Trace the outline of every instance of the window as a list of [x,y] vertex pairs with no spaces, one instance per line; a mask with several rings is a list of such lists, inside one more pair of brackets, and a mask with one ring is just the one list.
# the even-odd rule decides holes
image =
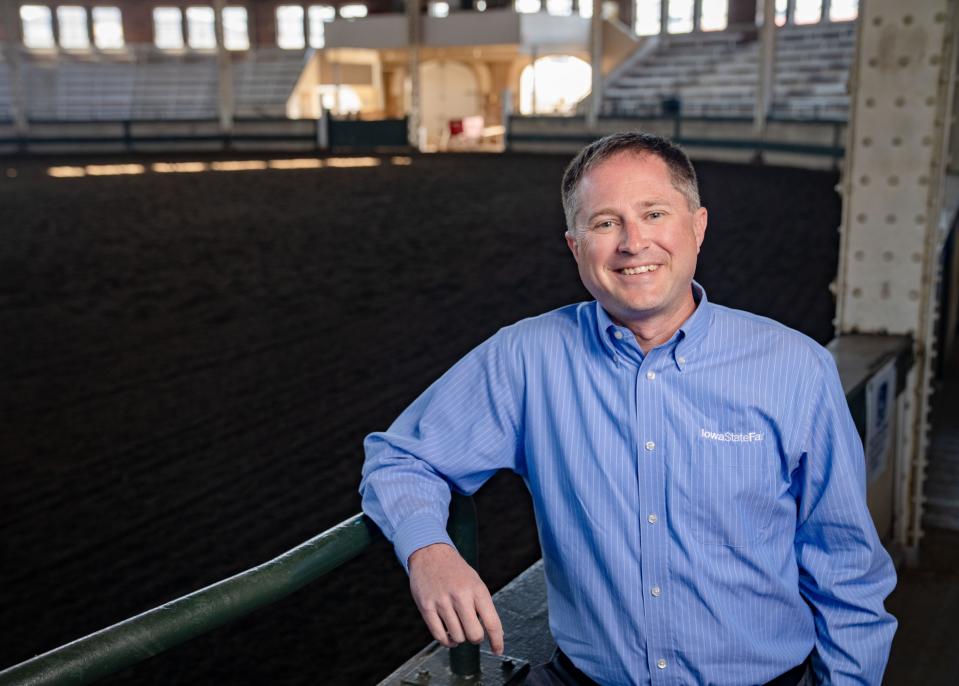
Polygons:
[[155,7],[153,11],[154,37],[154,43],[158,48],[175,50],[184,48],[181,9],[174,7]]
[[829,21],[848,21],[856,19],[858,12],[858,0],[833,0],[830,6],[829,17]]
[[216,49],[215,18],[213,7],[188,7],[186,11],[187,27],[187,38],[189,47],[195,49]]
[[247,9],[244,7],[225,7],[222,11],[223,35],[224,47],[228,50],[248,50],[250,46],[249,42]]
[[431,0],[428,4],[428,12],[431,17],[448,17],[450,8],[448,2],[441,0]]
[[572,0],[546,0],[546,6],[548,14],[556,16],[572,16]]
[[302,6],[292,5],[281,5],[276,8],[277,40],[277,45],[284,49],[301,49],[305,47],[303,19],[304,14]]
[[703,0],[701,10],[700,29],[703,31],[714,31],[726,29],[727,25],[728,0]]
[[514,8],[517,13],[535,13],[540,11],[541,7],[541,0],[514,0]]
[[322,48],[325,44],[325,23],[334,21],[336,16],[336,11],[335,7],[326,5],[314,5],[309,7],[308,13],[309,25],[309,42],[311,47],[316,48]]
[[775,5],[775,24],[778,26],[784,26],[786,22],[786,13],[788,0],[776,0]]
[[98,49],[106,50],[123,48],[125,43],[124,38],[121,12],[118,7],[93,7],[92,12],[94,43]]
[[684,33],[690,33],[693,29],[693,0],[669,0],[668,5],[668,20],[667,29],[670,34]]
[[578,5],[578,12],[580,17],[585,18],[591,18],[593,13],[593,0],[579,0]]
[[366,17],[368,12],[367,7],[362,4],[348,4],[340,7],[340,16],[346,19],[353,19]]
[[80,50],[88,49],[90,45],[87,23],[87,16],[85,8],[81,6],[64,5],[57,7],[57,17],[59,29],[59,36],[60,46],[65,49]]
[[655,35],[660,33],[661,27],[661,4],[660,0],[637,0],[635,8],[636,10],[636,17],[634,29],[637,35]]
[[822,8],[822,0],[796,0],[793,20],[795,24],[810,24],[819,22],[821,18]]
[[20,15],[23,31],[23,39],[25,47],[33,49],[47,49],[55,47],[51,11],[49,7],[40,5],[21,5],[20,10]]

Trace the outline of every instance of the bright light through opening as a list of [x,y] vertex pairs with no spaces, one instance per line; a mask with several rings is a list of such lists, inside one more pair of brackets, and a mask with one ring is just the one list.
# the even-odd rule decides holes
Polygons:
[[536,61],[534,65],[524,68],[520,81],[520,111],[524,114],[572,114],[575,110],[576,104],[590,93],[592,76],[590,65],[581,59],[571,56],[547,56]]

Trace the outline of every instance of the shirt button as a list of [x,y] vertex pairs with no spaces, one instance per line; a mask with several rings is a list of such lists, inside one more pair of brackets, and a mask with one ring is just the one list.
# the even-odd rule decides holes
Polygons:
[[654,371],[648,371],[646,374],[646,378],[649,380],[653,380],[657,377]]
[[652,441],[647,441],[645,444],[645,449],[648,451],[653,451],[655,447],[655,443]]
[[650,590],[651,595],[654,597],[660,597],[662,592],[660,587],[658,586],[653,586]]
[[678,365],[683,365],[687,362],[686,361],[685,357],[681,356],[677,357],[677,359]]
[[623,338],[623,334],[620,330],[616,330],[613,335],[617,340],[621,340]]
[[667,661],[664,659],[660,658],[656,663],[657,667],[661,670],[665,669],[667,665]]
[[647,520],[650,524],[654,524],[656,523],[658,519],[656,514],[652,513],[648,515]]

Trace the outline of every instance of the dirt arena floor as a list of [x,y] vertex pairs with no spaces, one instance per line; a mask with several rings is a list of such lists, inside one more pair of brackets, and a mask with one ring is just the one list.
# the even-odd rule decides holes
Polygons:
[[[0,362],[4,389],[0,397],[0,604],[3,628],[0,667],[6,667],[275,556],[359,511],[358,484],[364,434],[384,428],[414,397],[461,355],[506,323],[586,298],[565,245],[558,187],[567,156],[417,156],[401,167],[385,156],[377,167],[51,179],[43,161],[0,161]],[[373,684],[428,641],[393,553],[384,545],[278,604],[106,680],[113,684]],[[714,301],[774,317],[824,342],[832,336],[833,299],[827,287],[836,271],[840,206],[835,173],[704,163],[697,165],[711,220],[697,275]],[[523,484],[501,473],[479,493],[481,573],[495,591],[539,556],[535,532]]]

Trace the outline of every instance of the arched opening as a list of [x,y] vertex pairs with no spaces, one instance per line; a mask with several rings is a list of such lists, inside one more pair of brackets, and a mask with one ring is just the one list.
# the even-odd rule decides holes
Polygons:
[[534,114],[572,114],[575,110],[577,103],[591,92],[591,66],[583,60],[569,55],[553,55],[543,57],[523,69],[520,78],[520,112],[527,115]]
[[449,138],[451,122],[482,116],[483,110],[479,85],[474,71],[468,66],[460,62],[448,60],[429,60],[420,65],[420,108],[421,126],[425,131],[425,141],[427,149],[441,146]]

